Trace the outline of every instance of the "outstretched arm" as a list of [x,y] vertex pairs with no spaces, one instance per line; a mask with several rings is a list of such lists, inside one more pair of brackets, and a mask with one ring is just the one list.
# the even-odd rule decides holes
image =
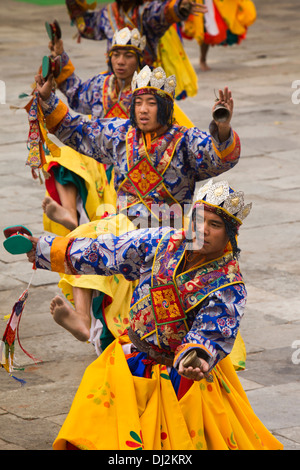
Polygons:
[[58,237],[46,236],[38,238],[27,236],[31,241],[33,245],[32,251],[27,253],[28,262],[35,263],[36,269],[44,269],[67,274],[95,274],[109,276],[115,274],[121,274],[128,280],[135,280],[139,278],[141,266],[146,263],[151,265],[155,254],[159,239],[170,229],[155,228],[157,229],[147,229],[133,230],[120,236],[116,236],[110,233],[107,233],[96,238],[80,238]]
[[74,73],[64,80],[59,87],[60,91],[66,96],[69,105],[71,109],[79,113],[87,115],[91,114],[93,116],[101,117],[103,113],[102,91],[104,80],[107,74],[100,74],[90,79],[83,81]]
[[179,11],[184,15],[186,11],[188,14],[198,15],[206,13],[208,10],[206,6],[207,5],[200,4],[196,2],[194,2],[190,0],[181,0],[179,3]]
[[227,87],[223,90],[219,90],[219,99],[215,102],[212,110],[214,111],[218,104],[222,104],[227,110],[227,116],[225,121],[221,122],[212,120],[209,127],[209,133],[194,127],[187,130],[182,141],[182,153],[187,157],[182,157],[185,162],[194,173],[195,180],[200,181],[208,178],[217,176],[229,170],[238,163],[240,156],[240,140],[238,134],[231,128],[231,120],[233,112],[233,99],[230,91]]
[[139,14],[142,28],[146,35],[148,40],[154,36],[158,38],[162,37],[171,25],[187,19],[190,14],[198,15],[206,12],[208,7],[189,0],[166,0],[164,1],[158,1],[146,2],[141,6],[139,8]]
[[49,76],[45,82],[40,74],[36,78],[37,89],[41,98],[45,119],[47,129],[65,144],[77,151],[95,159],[101,163],[115,166],[119,149],[119,144],[124,144],[126,137],[126,133],[131,121],[117,118],[107,119],[95,119],[91,120],[80,115],[72,115],[69,111],[67,105],[60,100],[52,91],[52,83],[53,77]]
[[[157,37],[162,36],[170,24],[177,23],[186,19],[191,14],[195,15],[207,13],[207,7],[190,0],[167,0],[163,1],[153,0],[155,1],[145,3],[139,7],[139,14],[140,18],[135,26],[139,27],[143,26],[143,31],[152,30]],[[109,13],[107,6],[97,11],[82,11],[81,14],[83,21],[84,28],[80,29],[80,35],[88,39],[99,40],[107,39],[111,41],[113,33],[111,26],[111,10]],[[126,2],[129,9],[136,6],[135,2]],[[71,14],[75,18],[75,8]]]
[[72,110],[82,114],[91,114],[95,116],[101,117],[103,109],[102,96],[103,83],[107,74],[99,74],[92,78],[83,82],[75,72],[75,68],[64,48],[62,39],[55,38],[53,43],[51,40],[48,46],[53,57],[60,56],[61,60],[61,72],[55,80],[59,89],[66,97],[68,101],[68,104]]

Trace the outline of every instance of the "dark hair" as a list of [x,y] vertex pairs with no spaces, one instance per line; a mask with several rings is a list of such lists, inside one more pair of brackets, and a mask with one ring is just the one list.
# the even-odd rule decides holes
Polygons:
[[[171,126],[172,122],[173,112],[173,101],[170,99],[162,97],[156,94],[154,94],[157,104],[157,122],[163,126],[166,125]],[[130,111],[130,122],[133,127],[137,127],[136,119],[135,114],[135,101],[136,97],[133,97],[131,102]]]
[[241,251],[237,244],[236,237],[238,234],[238,230],[236,225],[230,222],[224,218],[222,217],[223,220],[225,225],[226,232],[229,238],[229,240],[231,244],[233,253],[233,257],[238,260]]

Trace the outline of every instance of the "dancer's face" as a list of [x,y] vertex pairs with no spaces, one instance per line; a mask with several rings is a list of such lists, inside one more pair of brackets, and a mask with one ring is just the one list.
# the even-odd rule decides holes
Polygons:
[[133,74],[137,68],[138,64],[138,60],[136,54],[130,50],[122,49],[117,49],[111,52],[111,63],[113,71],[116,76],[118,80],[125,80],[126,84],[131,82]]
[[213,212],[206,210],[201,211],[197,211],[196,223],[193,223],[193,230],[195,230],[200,243],[199,244],[203,246],[199,249],[199,254],[205,255],[207,260],[216,259],[222,255],[227,244],[229,239],[226,230],[224,222],[222,218]]
[[137,127],[143,131],[144,133],[149,132],[156,132],[163,127],[161,125],[157,120],[157,108],[158,110],[157,102],[154,95],[148,94],[143,94],[135,98],[135,116]]

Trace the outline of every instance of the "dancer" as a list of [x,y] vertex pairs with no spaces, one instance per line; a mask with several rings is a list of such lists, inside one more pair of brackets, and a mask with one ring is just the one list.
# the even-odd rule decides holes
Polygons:
[[[83,236],[95,237],[104,230],[120,234],[141,225],[148,226],[148,222],[161,222],[181,227],[192,203],[196,183],[211,176],[220,174],[232,168],[238,161],[240,153],[240,145],[238,136],[231,128],[230,124],[233,111],[233,100],[229,89],[220,90],[220,101],[229,109],[228,122],[220,123],[212,122],[210,126],[211,135],[192,127],[188,129],[172,123],[172,115],[176,82],[174,77],[166,77],[162,69],[151,70],[146,66],[134,78],[130,121],[120,120],[96,120],[92,122],[84,120],[80,116],[72,117],[65,106],[62,113],[62,104],[51,91],[50,80],[38,88],[41,96],[45,101],[46,106],[45,113],[46,124],[50,122],[55,126],[55,133],[62,141],[95,158],[104,163],[114,164],[115,172],[114,182],[118,197],[117,206],[117,216],[106,217],[96,224],[86,224],[70,234],[70,237]],[[90,289],[90,299],[95,291],[98,311],[90,312],[86,299],[79,304],[85,312],[82,316],[80,335],[93,343],[99,354],[112,339],[120,335],[129,324],[129,308],[134,285],[123,279],[121,288],[120,277],[113,276],[109,278],[97,276],[86,281],[86,276],[69,278],[66,274],[63,279],[71,279],[73,291],[79,282]],[[74,328],[70,326],[75,313],[66,306],[59,323],[74,334]],[[144,174],[145,178],[138,178]]]
[[80,2],[74,0],[66,0],[67,7],[71,20],[76,24],[79,36],[87,39],[98,40],[107,40],[107,49],[109,50],[111,46],[111,42],[115,31],[126,26],[130,28],[137,28],[146,38],[146,43],[144,56],[146,64],[150,66],[154,65],[157,59],[157,48],[159,40],[169,28],[173,24],[178,23],[186,19],[191,14],[201,15],[208,10],[205,6],[189,0],[181,0],[169,1],[171,0],[145,2],[142,0],[118,0],[96,11],[92,11],[91,5],[86,4],[84,7]]
[[[77,152],[75,157],[74,152],[68,147],[64,147],[57,158],[50,155],[47,159],[48,164],[46,170],[48,177],[45,182],[47,192],[42,205],[44,212],[44,229],[50,232],[63,235],[75,229],[78,225],[100,217],[105,212],[107,205],[116,206],[116,197],[111,178],[113,169],[111,165],[107,167]],[[99,74],[84,82],[75,73],[75,69],[63,47],[63,39],[56,39],[49,45],[53,55],[61,57],[62,67],[60,75],[55,80],[60,91],[67,97],[69,106],[74,110],[82,114],[90,115],[94,118],[99,117],[120,117],[128,119],[131,96],[131,81],[135,70],[139,71],[143,62],[143,52],[145,45],[145,36],[141,37],[138,29],[130,30],[126,27],[114,34],[111,48],[108,57],[109,61],[108,65],[109,71]],[[68,229],[63,231],[62,226]]]
[[133,294],[130,326],[125,334],[117,339],[87,368],[68,415],[54,443],[54,449],[78,449],[99,450],[103,449],[184,450],[225,450],[229,449],[252,450],[282,449],[282,445],[264,426],[255,415],[228,357],[237,334],[246,305],[246,290],[237,259],[240,251],[237,244],[238,229],[251,210],[251,204],[245,205],[243,192],[231,189],[225,180],[214,184],[211,180],[200,190],[193,208],[189,230],[185,232],[168,227],[136,230],[119,237],[107,234],[96,239],[68,239],[58,240],[52,237],[30,238],[34,245],[28,256],[29,262],[35,262],[38,269],[56,270],[59,264],[72,273],[82,274],[93,272],[102,276],[125,272],[128,280],[138,279],[139,283]]
[[210,68],[207,63],[207,56],[210,46],[219,45],[224,46],[238,44],[246,38],[248,28],[256,21],[256,11],[254,3],[250,0],[203,0],[207,10],[203,17],[192,15],[183,23],[183,34],[185,38],[196,40],[200,46],[200,69],[207,72]]
[[187,0],[172,0],[144,2],[143,0],[118,0],[103,7],[99,10],[95,10],[95,4],[91,5],[74,0],[65,0],[71,20],[76,24],[79,37],[95,40],[107,40],[108,50],[115,30],[128,26],[130,29],[137,28],[146,38],[146,45],[144,55],[145,63],[151,67],[161,66],[165,71],[167,75],[175,74],[177,82],[175,96],[177,100],[195,96],[198,90],[198,79],[194,69],[186,53],[180,36],[177,30],[177,24],[188,18],[190,14],[202,16],[207,10],[206,6]]

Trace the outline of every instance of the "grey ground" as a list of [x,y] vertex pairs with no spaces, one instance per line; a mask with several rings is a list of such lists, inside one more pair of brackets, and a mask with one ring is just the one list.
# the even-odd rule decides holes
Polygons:
[[[197,126],[207,131],[214,97],[214,91],[229,85],[236,103],[232,125],[241,138],[242,156],[239,164],[225,176],[232,186],[245,191],[247,201],[253,201],[253,210],[240,233],[241,266],[247,284],[248,302],[241,330],[247,349],[246,369],[239,376],[255,412],[268,429],[273,432],[288,450],[300,450],[300,273],[299,262],[300,230],[299,127],[300,105],[292,103],[293,82],[300,79],[300,42],[298,1],[256,0],[258,19],[249,31],[247,40],[239,46],[211,49],[208,58],[211,71],[204,73],[199,70],[199,52],[196,42],[186,42],[186,49],[199,77],[199,95],[180,104]],[[29,168],[24,166],[27,156],[26,140],[28,132],[27,115],[23,110],[11,111],[10,105],[22,106],[27,102],[18,98],[19,93],[28,92],[43,55],[48,54],[44,22],[57,19],[62,27],[65,47],[82,79],[86,79],[105,69],[105,43],[85,41],[77,44],[64,6],[41,7],[19,2],[0,0],[0,52],[1,62],[0,79],[6,83],[6,104],[0,104],[0,159],[1,243],[4,238],[2,232],[4,227],[16,224],[26,225],[36,236],[43,233],[41,202],[44,194],[44,187],[32,179]],[[22,347],[44,362],[36,365],[17,347],[16,355],[19,364],[26,366],[25,371],[15,374],[27,381],[23,388],[0,368],[0,450],[49,450],[67,413],[86,366],[96,357],[92,346],[80,343],[54,323],[49,312],[50,299],[59,292],[57,285],[58,276],[54,273],[38,272],[34,277],[20,329]],[[6,324],[3,317],[11,312],[13,304],[26,287],[31,275],[31,266],[23,255],[11,256],[0,244],[0,333],[2,337]]]

